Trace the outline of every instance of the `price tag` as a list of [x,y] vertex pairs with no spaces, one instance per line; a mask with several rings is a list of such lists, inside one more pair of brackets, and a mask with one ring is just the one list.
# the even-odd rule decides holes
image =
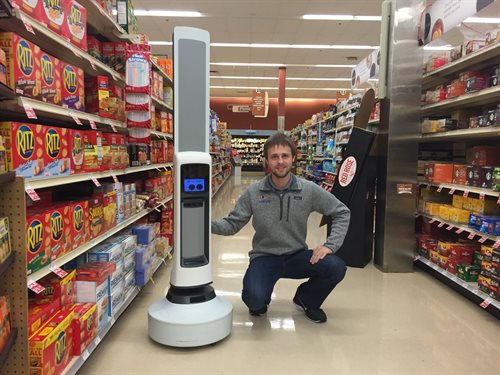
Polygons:
[[489,238],[485,237],[482,237],[478,240],[479,243],[483,243]]
[[448,227],[446,229],[449,231],[455,227],[452,225],[448,225]]
[[64,278],[66,275],[67,277],[67,272],[62,269],[54,264],[50,266],[49,265],[49,269],[54,273],[61,278]]
[[43,286],[32,280],[29,280],[28,283],[28,288],[37,294],[39,294],[45,290],[45,289]]
[[91,68],[92,66],[93,70],[97,71],[97,69],[93,60],[90,60]]
[[38,194],[36,192],[32,187],[28,185],[28,186],[25,187],[25,191],[28,195],[33,201],[37,201],[41,199],[40,198]]
[[437,192],[441,192],[443,188],[442,186],[439,186],[437,190]]
[[433,219],[432,219],[428,222],[431,224],[435,222],[437,220]]
[[455,192],[455,188],[451,188],[449,192],[450,195],[453,195]]
[[446,224],[444,222],[440,222],[438,225],[439,228],[441,228]]
[[486,309],[491,303],[491,301],[487,299],[486,299],[479,305],[484,309]]
[[455,232],[458,234],[462,233],[464,230],[465,229],[460,228]]
[[413,261],[415,261],[420,258],[419,257],[418,255],[414,255],[413,257]]
[[36,113],[35,112],[29,103],[22,98],[21,97],[21,102],[26,114],[29,119],[37,119]]
[[36,35],[30,22],[29,21],[22,12],[20,12],[20,16],[21,20],[23,23],[27,31],[33,34],[34,35]]
[[463,197],[466,198],[468,197],[469,191],[465,190],[463,193]]
[[472,240],[475,236],[475,234],[474,233],[470,233],[467,238],[470,240]]
[[90,354],[88,350],[87,349],[83,351],[81,355],[85,362],[88,358],[89,358]]
[[70,112],[70,115],[75,123],[80,126],[84,125],[83,124],[79,118],[74,113]]
[[500,247],[500,240],[498,240],[494,243],[493,248],[496,249]]
[[500,204],[500,196],[497,200],[497,204]]
[[485,194],[484,193],[480,193],[479,198],[484,201],[485,199]]
[[116,134],[117,130],[114,124],[112,122],[110,125],[114,133],[115,132]]
[[119,181],[116,175],[115,175],[113,172],[112,177],[115,183],[119,183]]
[[156,212],[161,212],[161,211],[158,207],[157,205],[155,208],[154,206],[154,210],[158,211]]
[[96,124],[95,124],[94,120],[90,120],[89,118],[90,125],[92,129],[96,130],[97,128]]
[[95,176],[91,175],[90,177],[94,184],[98,187],[102,186],[101,185],[100,183]]

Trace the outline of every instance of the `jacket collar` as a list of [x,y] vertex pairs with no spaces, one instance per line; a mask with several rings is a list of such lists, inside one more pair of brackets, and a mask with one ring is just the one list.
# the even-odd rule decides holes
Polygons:
[[[269,174],[259,182],[259,190],[264,191],[273,191],[275,190],[271,182],[271,174]],[[301,191],[302,189],[302,182],[293,174],[291,174],[291,182],[289,188],[285,190],[292,191]]]

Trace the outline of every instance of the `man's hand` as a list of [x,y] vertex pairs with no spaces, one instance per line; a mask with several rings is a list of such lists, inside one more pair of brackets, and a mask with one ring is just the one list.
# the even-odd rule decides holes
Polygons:
[[316,264],[317,263],[327,255],[332,253],[334,252],[330,249],[322,245],[317,245],[313,250],[313,254],[310,260],[311,265],[312,264]]

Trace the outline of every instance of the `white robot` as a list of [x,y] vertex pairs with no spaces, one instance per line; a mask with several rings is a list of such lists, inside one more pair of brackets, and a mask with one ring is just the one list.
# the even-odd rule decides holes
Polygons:
[[152,304],[148,311],[148,322],[149,336],[155,341],[165,345],[177,347],[196,347],[215,343],[230,335],[232,324],[232,304],[217,295],[212,287],[211,256],[211,157],[208,152],[209,134],[209,32],[199,29],[183,27],[175,27],[173,35],[174,57],[174,202],[174,252],[170,286],[166,298]]

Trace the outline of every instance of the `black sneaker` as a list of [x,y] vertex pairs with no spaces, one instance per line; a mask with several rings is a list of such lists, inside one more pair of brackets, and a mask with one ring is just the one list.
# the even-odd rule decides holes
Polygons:
[[327,317],[324,311],[320,308],[309,308],[304,305],[301,299],[297,296],[296,295],[293,299],[294,304],[299,308],[303,310],[308,318],[312,321],[318,323],[323,323],[327,321]]
[[255,310],[249,309],[249,311],[250,315],[255,316],[259,316],[263,315],[267,313],[267,305],[265,305],[265,306],[259,309]]

